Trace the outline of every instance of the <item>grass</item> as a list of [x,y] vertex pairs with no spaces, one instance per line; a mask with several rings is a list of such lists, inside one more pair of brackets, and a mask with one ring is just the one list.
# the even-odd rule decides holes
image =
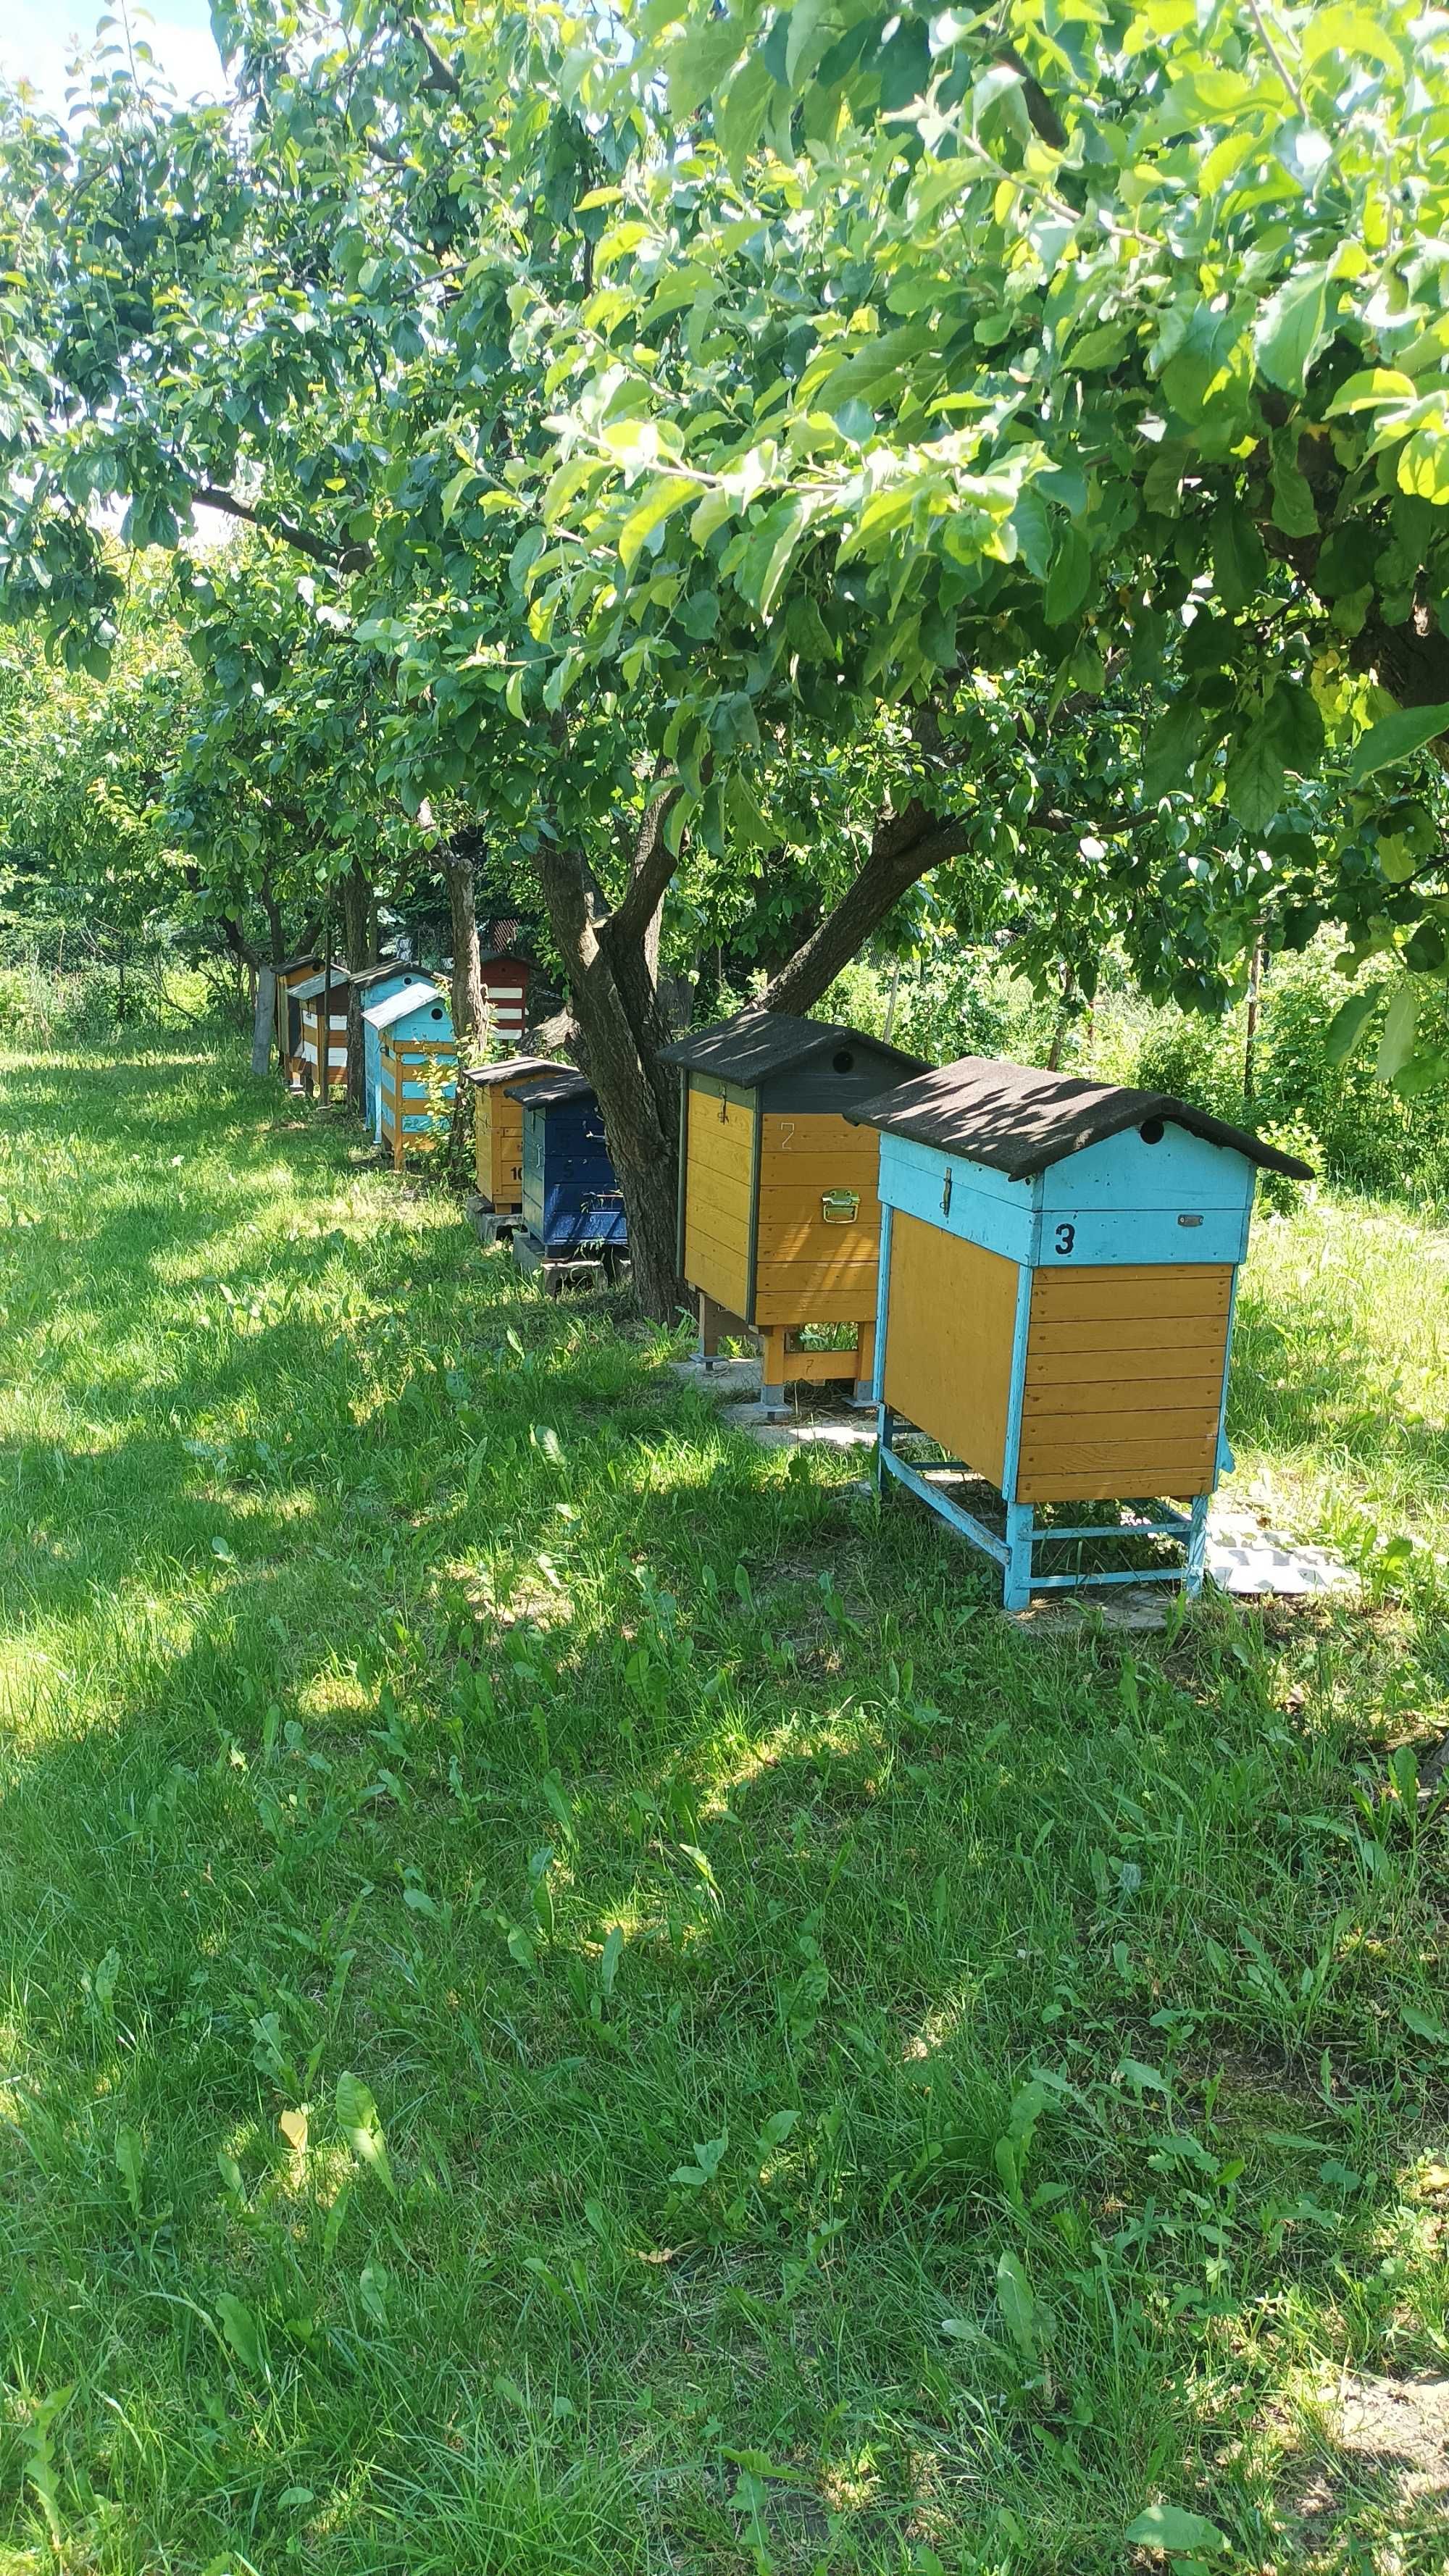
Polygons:
[[1103,2571],[1170,2562],[1124,2537],[1148,2507],[1181,2572],[1198,2515],[1225,2537],[1213,2564],[1269,2570],[1443,2569],[1443,2512],[1391,2448],[1346,2448],[1329,2405],[1344,2375],[1446,2372],[1445,1823],[1419,1814],[1415,1770],[1445,1731],[1445,1237],[1341,1200],[1262,1227],[1244,1295],[1235,1423],[1241,1485],[1364,1563],[1364,1603],[1250,1615],[1218,1602],[1159,1637],[1022,1633],[993,1611],[985,1569],[903,1500],[879,1515],[839,1459],[767,1453],[729,1433],[663,1368],[671,1346],[606,1303],[548,1304],[431,1193],[355,1164],[351,1135],[199,1049],[0,1060],[0,2570],[673,2576],[673,2571]]

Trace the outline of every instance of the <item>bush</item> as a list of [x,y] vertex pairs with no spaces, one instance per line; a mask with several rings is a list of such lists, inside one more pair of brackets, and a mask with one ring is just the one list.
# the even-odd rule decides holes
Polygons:
[[[1410,1102],[1376,1078],[1375,1057],[1382,1012],[1374,1012],[1362,1042],[1346,1064],[1329,1061],[1327,1034],[1339,1006],[1355,991],[1387,987],[1391,969],[1373,961],[1351,982],[1334,965],[1339,942],[1326,933],[1303,954],[1271,960],[1262,980],[1251,1107],[1245,1106],[1246,1004],[1218,1017],[1150,1005],[1114,959],[1105,961],[1095,1009],[1067,1016],[1011,975],[996,949],[940,949],[895,971],[893,961],[858,960],[837,980],[819,1010],[881,1035],[894,992],[893,1041],[938,1063],[969,1052],[1045,1064],[1056,1038],[1061,1069],[1171,1093],[1234,1124],[1247,1123],[1314,1165],[1321,1177],[1368,1191],[1449,1197],[1449,1092]],[[1425,983],[1420,1029],[1428,1043],[1449,1050],[1449,989]]]
[[214,998],[203,977],[184,970],[169,977],[164,987],[155,973],[134,969],[126,975],[122,1018],[120,982],[114,967],[90,963],[74,971],[55,971],[32,958],[0,967],[0,1043],[20,1048],[99,1043],[137,1036],[167,1034],[215,1017]]

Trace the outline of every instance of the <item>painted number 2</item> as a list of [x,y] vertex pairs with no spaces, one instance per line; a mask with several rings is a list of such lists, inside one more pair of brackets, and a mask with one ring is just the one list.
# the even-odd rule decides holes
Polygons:
[[1055,1230],[1055,1250],[1058,1256],[1065,1257],[1072,1253],[1075,1241],[1075,1226],[1069,1223],[1062,1223]]

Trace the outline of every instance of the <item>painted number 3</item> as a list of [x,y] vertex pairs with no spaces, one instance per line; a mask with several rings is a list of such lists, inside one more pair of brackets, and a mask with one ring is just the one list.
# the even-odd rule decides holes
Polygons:
[[1069,1256],[1073,1251],[1075,1239],[1075,1226],[1069,1223],[1062,1223],[1055,1230],[1055,1250],[1058,1255],[1064,1257]]

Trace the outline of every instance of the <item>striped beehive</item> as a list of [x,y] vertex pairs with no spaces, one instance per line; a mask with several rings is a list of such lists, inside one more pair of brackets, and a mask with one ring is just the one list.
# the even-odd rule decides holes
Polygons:
[[[761,1339],[763,1401],[776,1410],[790,1381],[852,1379],[863,1394],[868,1389],[876,1301],[879,1224],[875,1142],[847,1122],[846,1111],[888,1082],[921,1070],[921,1060],[848,1027],[754,1009],[662,1049],[660,1059],[681,1069],[681,1134],[679,1254],[683,1276],[699,1297],[702,1354],[712,1358],[721,1333],[752,1327]],[[850,1349],[801,1348],[798,1333],[811,1325],[854,1329]]]
[[529,961],[512,951],[485,950],[480,957],[480,976],[483,992],[486,1034],[495,1045],[519,1047],[524,1033],[530,982],[533,970]]
[[276,1041],[280,1068],[284,1078],[292,1085],[300,1084],[303,1078],[301,1007],[297,997],[298,987],[312,979],[320,962],[314,954],[306,954],[283,961],[275,970]]
[[[1223,1424],[1236,1270],[1245,1256],[1257,1167],[1308,1177],[1307,1167],[1179,1100],[971,1057],[863,1103],[850,1116],[880,1134],[879,1189],[883,1212],[876,1377],[882,1465],[1003,1564],[1007,1606],[1024,1606],[1033,1585],[1145,1579],[1143,1573],[1039,1574],[1033,1549],[1102,1532],[1034,1522],[1038,1505],[1146,1500],[1191,1506],[1131,1529],[1183,1540],[1189,1589],[1201,1582],[1207,1505],[1225,1456]],[[926,1434],[956,1467],[997,1487],[1006,1504],[1005,1537],[998,1537],[897,1454],[901,1428]]]
[[364,1016],[379,1034],[378,1141],[390,1152],[395,1170],[402,1170],[406,1150],[432,1151],[446,1136],[447,1108],[455,1088],[457,1049],[449,1003],[435,985],[418,980],[377,1005]]
[[[345,1102],[347,1088],[349,973],[345,966],[333,964],[309,977],[292,988],[300,1013],[302,1080],[316,1098],[339,1104]],[[322,1032],[325,1014],[327,1031],[325,1040]]]
[[375,1139],[380,1137],[381,1010],[401,993],[415,988],[425,996],[439,990],[433,978],[423,974],[416,966],[393,960],[353,979],[359,986],[362,1051],[362,1100],[364,1124]]

